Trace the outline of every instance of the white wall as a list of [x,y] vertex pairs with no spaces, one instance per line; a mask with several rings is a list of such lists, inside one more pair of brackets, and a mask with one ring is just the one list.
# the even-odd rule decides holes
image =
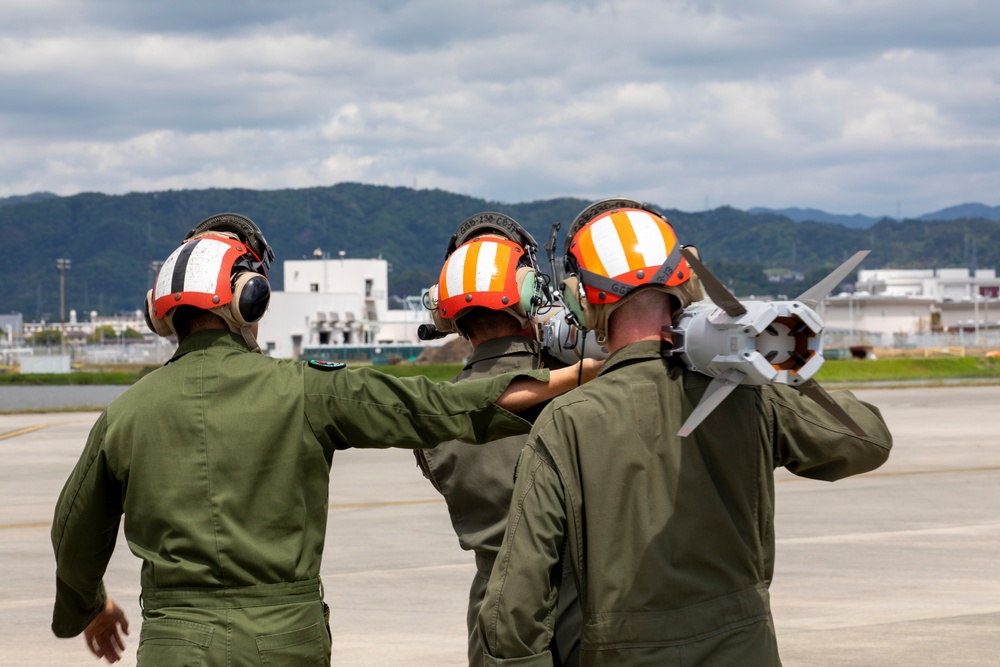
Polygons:
[[260,323],[258,341],[265,352],[280,359],[296,357],[303,348],[325,344],[412,343],[417,342],[416,330],[419,325],[431,321],[429,310],[390,310],[388,303],[388,263],[381,259],[332,259],[319,258],[310,260],[290,260],[283,263],[285,291],[272,293],[268,310]]

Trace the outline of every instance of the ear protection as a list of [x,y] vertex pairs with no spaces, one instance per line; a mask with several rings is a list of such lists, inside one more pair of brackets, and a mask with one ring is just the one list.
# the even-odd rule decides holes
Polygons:
[[593,319],[587,316],[590,309],[583,286],[580,284],[579,280],[575,274],[568,274],[564,279],[561,285],[561,290],[564,303],[572,319],[571,323],[582,329],[588,329],[588,321]]

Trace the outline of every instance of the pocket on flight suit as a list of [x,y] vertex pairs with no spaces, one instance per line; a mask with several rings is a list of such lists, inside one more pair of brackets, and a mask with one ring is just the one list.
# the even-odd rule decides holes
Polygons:
[[168,619],[147,619],[142,624],[137,655],[137,664],[141,667],[199,667],[203,664],[206,652],[211,643],[214,631],[210,626],[187,621]]
[[256,642],[262,667],[294,667],[307,666],[326,667],[329,663],[330,650],[328,643],[324,638],[328,631],[319,622],[302,629],[283,633],[258,636]]

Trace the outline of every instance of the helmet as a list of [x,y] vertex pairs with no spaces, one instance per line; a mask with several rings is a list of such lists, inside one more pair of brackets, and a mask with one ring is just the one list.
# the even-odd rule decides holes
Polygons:
[[616,198],[597,201],[579,214],[570,227],[565,246],[563,294],[568,308],[579,326],[595,331],[600,341],[606,338],[608,318],[627,296],[640,287],[654,287],[674,296],[682,308],[702,298],[701,288],[680,251],[681,247],[674,231],[664,216],[653,208],[635,200]]
[[221,231],[203,231],[186,239],[165,261],[158,272],[154,288],[147,293],[144,312],[147,324],[152,331],[164,337],[176,334],[173,319],[177,306],[190,306],[214,313],[224,319],[231,330],[242,335],[252,350],[260,352],[260,348],[251,331],[251,326],[263,316],[269,302],[270,288],[266,276],[256,270],[264,270],[269,262],[264,260],[270,250],[264,241],[265,257],[258,255],[250,244],[239,238],[235,232]]
[[208,217],[188,232],[185,241],[209,232],[224,233],[242,241],[250,247],[252,256],[256,259],[256,264],[251,266],[252,270],[266,276],[267,271],[274,259],[274,254],[258,226],[251,220],[243,215],[232,213],[223,213]]
[[424,306],[433,311],[434,337],[459,332],[456,321],[475,307],[507,312],[523,326],[527,326],[543,302],[550,278],[538,269],[535,254],[537,246],[532,236],[510,217],[497,212],[482,212],[468,218],[459,225],[449,242],[445,261],[438,283],[432,286],[424,296]]
[[428,290],[425,306],[434,311],[433,317],[436,328],[443,333],[459,332],[456,320],[474,307],[506,312],[514,317],[522,326],[526,326],[541,303],[541,283],[526,250],[519,244],[495,234],[487,234],[467,241],[450,254],[441,270],[439,282]]

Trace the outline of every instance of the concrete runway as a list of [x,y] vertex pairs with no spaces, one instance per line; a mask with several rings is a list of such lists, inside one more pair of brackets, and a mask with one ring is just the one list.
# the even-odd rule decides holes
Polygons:
[[[771,600],[784,664],[788,667],[959,666],[1000,665],[1000,386],[860,390],[855,393],[881,407],[896,440],[888,463],[873,473],[831,484],[799,479],[781,470],[777,478],[777,565]],[[408,450],[338,452],[334,460],[328,540],[322,573],[332,614],[335,666],[379,666],[393,664],[456,666],[464,664],[466,592],[474,571],[471,556],[459,549],[443,503],[417,469]],[[0,414],[0,665],[102,665],[85,650],[82,638],[58,641],[49,630],[54,579],[49,533],[53,505],[98,413]],[[134,665],[140,624],[138,564],[121,538],[106,578],[110,593],[128,612],[132,625],[124,665]]]

